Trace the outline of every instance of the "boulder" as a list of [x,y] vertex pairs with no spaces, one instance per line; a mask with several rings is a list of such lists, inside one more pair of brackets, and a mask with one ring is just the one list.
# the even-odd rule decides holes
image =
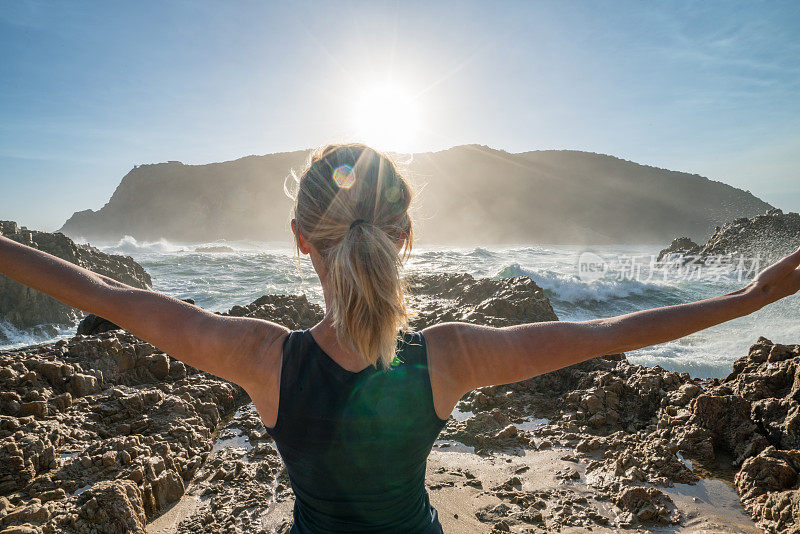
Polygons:
[[700,250],[700,246],[688,237],[680,237],[673,240],[667,248],[661,250],[658,255],[657,261],[660,262],[666,258],[668,258],[672,255],[689,256],[695,256]]

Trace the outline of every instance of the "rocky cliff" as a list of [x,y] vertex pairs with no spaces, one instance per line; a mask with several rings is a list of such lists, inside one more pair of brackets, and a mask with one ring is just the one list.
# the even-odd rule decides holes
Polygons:
[[[681,234],[704,240],[724,221],[759,214],[772,207],[747,192],[700,176],[641,165],[606,155],[574,151],[538,151],[515,154],[470,144],[442,151],[401,157],[403,170],[418,190],[415,212],[420,243],[659,243]],[[176,162],[136,166],[123,179],[107,204],[97,211],[89,210],[75,213],[60,230],[67,235],[95,240],[116,240],[127,234],[141,240],[207,241],[221,239],[290,240],[288,218],[290,203],[283,191],[284,181],[291,169],[301,169],[308,153],[302,151],[248,157],[233,161],[203,165],[186,165]]]
[[[151,279],[145,270],[130,257],[106,254],[89,245],[78,245],[61,233],[47,233],[21,228],[13,221],[0,221],[0,235],[56,256],[67,261],[135,287],[146,288],[151,287]],[[50,323],[71,324],[84,313],[79,310],[74,309],[44,294],[27,287],[0,274],[0,321],[5,321],[17,328],[28,328]],[[0,331],[0,341],[2,341],[2,331]]]
[[763,267],[792,252],[800,246],[800,214],[791,212],[785,214],[779,209],[773,209],[750,218],[738,218],[719,227],[702,247],[686,237],[676,238],[668,248],[662,250],[657,257],[659,261],[671,254],[690,256],[703,260],[713,257],[733,255],[748,258],[760,258],[760,263]]

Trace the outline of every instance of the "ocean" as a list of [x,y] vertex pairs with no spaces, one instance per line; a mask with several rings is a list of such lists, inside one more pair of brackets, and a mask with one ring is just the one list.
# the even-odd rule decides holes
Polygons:
[[[560,320],[577,321],[623,314],[638,310],[693,301],[733,291],[744,285],[758,268],[757,264],[721,264],[717,267],[685,265],[675,262],[666,267],[652,264],[661,246],[609,246],[521,245],[516,246],[454,247],[432,246],[415,248],[406,266],[408,273],[466,272],[476,277],[497,277],[528,276],[543,288]],[[309,260],[304,256],[298,262],[290,243],[226,242],[182,244],[167,241],[139,242],[129,236],[118,242],[92,245],[108,253],[130,255],[151,274],[154,290],[179,298],[193,298],[197,304],[211,311],[226,311],[236,304],[247,304],[267,293],[306,294],[310,301],[323,305],[321,288]],[[733,361],[747,354],[749,348],[761,335],[777,343],[800,343],[800,297],[794,296],[749,315],[672,342],[630,352],[627,357],[633,363],[687,372],[697,377],[723,377],[730,373]],[[76,326],[60,327],[55,336],[21,332],[4,323],[0,325],[10,342],[0,348],[11,348],[73,336]],[[228,252],[197,252],[204,247],[228,247]]]

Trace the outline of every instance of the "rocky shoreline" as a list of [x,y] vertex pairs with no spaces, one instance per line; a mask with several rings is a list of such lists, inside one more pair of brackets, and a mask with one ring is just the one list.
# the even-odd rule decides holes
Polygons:
[[[42,232],[20,227],[13,221],[0,221],[0,235],[28,246],[48,253],[75,264],[134,287],[145,289],[152,287],[152,281],[148,273],[131,257],[107,254],[89,245],[77,244],[63,234]],[[54,324],[69,325],[74,324],[84,314],[79,310],[72,308],[45,294],[25,286],[0,274],[0,322],[6,322],[15,328],[32,330],[49,334],[50,338],[55,334]],[[0,328],[0,342],[4,341],[5,335]]]
[[[741,532],[800,532],[800,345],[779,345],[762,338],[737,362],[726,379],[702,380],[680,373],[629,364],[624,355],[610,355],[518,383],[478,389],[464,396],[437,442],[429,462],[427,486],[447,532],[517,532],[647,530]],[[187,366],[121,329],[0,352],[0,534],[75,532],[113,533],[134,532],[168,533],[287,532],[293,498],[282,462],[242,388]],[[557,319],[543,291],[530,278],[476,279],[464,273],[411,276],[409,306],[415,313],[413,329],[450,319],[498,326]],[[323,312],[303,296],[268,295],[246,306],[235,306],[228,314],[267,318],[293,328],[311,327]],[[728,501],[713,499],[710,472],[730,485],[713,482]],[[704,494],[690,498],[691,488],[703,488]]]
[[674,239],[668,247],[660,251],[657,259],[659,262],[673,255],[704,262],[710,259],[733,255],[751,259],[758,258],[762,267],[767,265],[796,250],[800,243],[800,214],[794,212],[786,213],[779,209],[771,209],[764,213],[751,218],[741,217],[716,228],[715,232],[703,246],[699,245],[686,236]]

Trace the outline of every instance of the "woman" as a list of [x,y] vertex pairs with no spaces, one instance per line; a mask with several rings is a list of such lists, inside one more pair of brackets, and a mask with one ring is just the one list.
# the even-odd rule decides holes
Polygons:
[[800,289],[800,249],[763,271],[752,283],[733,293],[701,301],[583,322],[547,322],[499,328],[447,322],[414,333],[403,329],[407,321],[401,267],[411,249],[410,189],[389,158],[361,144],[329,146],[316,153],[299,179],[291,225],[298,251],[309,255],[323,287],[326,312],[321,322],[308,330],[292,331],[268,321],[216,315],[171,297],[131,287],[7,239],[0,237],[0,272],[72,306],[105,317],[181,361],[241,385],[248,392],[284,460],[296,497],[292,533],[366,532],[433,533],[443,531],[424,487],[425,464],[435,439],[460,397],[474,388],[523,380],[601,355],[623,352],[671,340],[755,311]]

